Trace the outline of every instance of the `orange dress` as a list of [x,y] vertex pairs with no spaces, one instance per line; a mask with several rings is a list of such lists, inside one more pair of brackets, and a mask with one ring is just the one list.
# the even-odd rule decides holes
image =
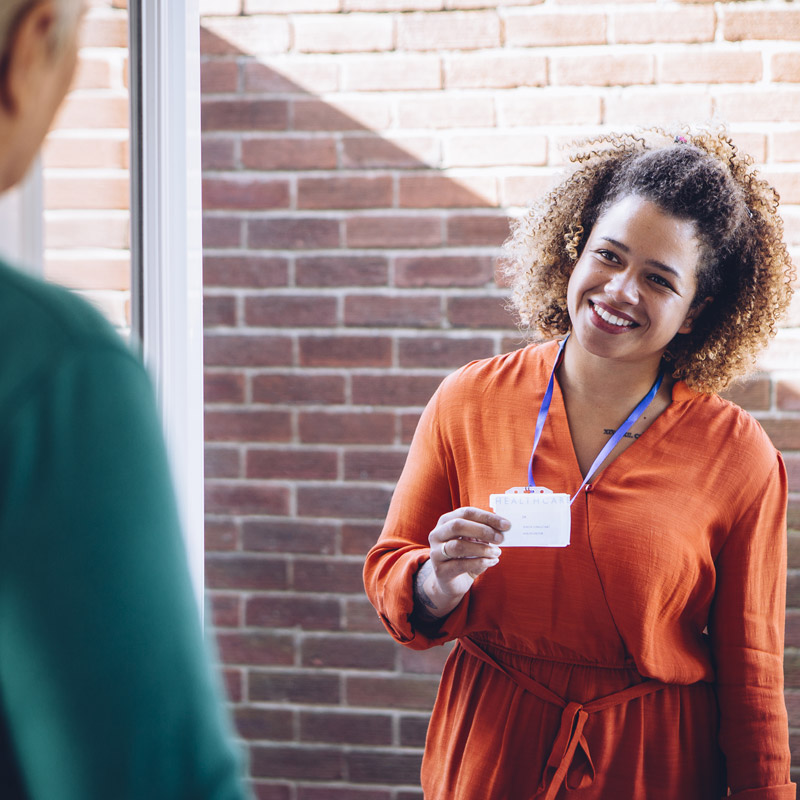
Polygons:
[[[531,798],[709,800],[731,794],[743,800],[786,800],[793,798],[782,670],[786,556],[785,519],[787,488],[783,461],[758,424],[745,412],[716,396],[699,394],[677,382],[670,406],[579,495],[572,507],[571,544],[565,548],[505,548],[497,565],[483,573],[437,632],[419,630],[411,622],[414,574],[429,555],[427,536],[443,513],[469,504],[489,510],[489,495],[526,483],[536,415],[557,352],[554,342],[467,365],[444,381],[422,416],[380,538],[366,559],[366,591],[393,638],[412,648],[422,649],[459,639],[445,666],[429,728],[421,775],[426,800],[527,800]],[[583,480],[572,447],[562,395],[557,385],[533,466],[536,485],[574,494]]]

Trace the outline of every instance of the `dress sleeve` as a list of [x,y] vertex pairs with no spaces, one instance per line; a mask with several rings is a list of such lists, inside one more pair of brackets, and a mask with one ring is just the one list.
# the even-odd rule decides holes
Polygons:
[[428,535],[436,525],[440,516],[458,507],[457,477],[450,458],[451,448],[441,433],[440,417],[444,403],[443,396],[452,376],[437,391],[420,418],[404,468],[394,493],[380,538],[367,555],[364,571],[365,591],[388,631],[396,640],[414,649],[425,649],[457,637],[466,620],[469,601],[469,593],[444,621],[437,631],[415,627],[411,620],[413,608],[413,584],[417,571],[429,557]]
[[29,800],[190,800],[240,800],[245,797],[215,675],[210,664],[191,587],[162,438],[149,381],[140,363],[122,348],[98,345],[60,360],[0,410],[0,730],[9,752],[0,752],[0,762],[11,763]]
[[734,524],[716,560],[717,581],[709,628],[715,663],[717,691],[720,709],[720,745],[726,757],[729,785],[733,797],[751,800],[794,800],[797,788],[790,781],[790,757],[787,716],[783,692],[783,663],[786,579],[786,523],[787,485],[785,469],[780,455],[776,455],[774,466],[760,491]]

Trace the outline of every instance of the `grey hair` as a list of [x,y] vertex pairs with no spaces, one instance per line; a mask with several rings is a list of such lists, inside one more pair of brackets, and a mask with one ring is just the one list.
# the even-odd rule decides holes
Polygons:
[[[16,27],[26,12],[42,0],[0,0],[0,62],[5,63],[8,57],[12,42],[12,37]],[[58,14],[52,33],[51,45],[55,51],[66,42],[68,36],[72,31],[80,15],[83,5],[83,0],[53,0]]]

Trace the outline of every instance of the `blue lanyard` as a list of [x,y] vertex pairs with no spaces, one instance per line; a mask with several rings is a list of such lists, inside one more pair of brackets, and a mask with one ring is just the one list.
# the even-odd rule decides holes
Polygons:
[[[663,372],[660,372],[651,389],[612,436],[595,459],[581,485],[570,501],[571,505],[592,476],[614,448],[643,413],[657,393],[663,380]],[[538,415],[536,424],[534,442],[528,469],[528,485],[533,488],[535,484],[533,476],[533,465],[535,454],[549,411],[552,400],[556,370],[562,357],[567,337],[561,342],[548,384]]]

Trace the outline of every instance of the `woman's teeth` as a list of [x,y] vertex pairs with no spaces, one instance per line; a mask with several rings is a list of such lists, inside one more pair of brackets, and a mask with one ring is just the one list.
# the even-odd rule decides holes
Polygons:
[[600,318],[612,325],[623,327],[629,327],[634,324],[632,321],[621,319],[603,309],[593,303],[593,308]]

